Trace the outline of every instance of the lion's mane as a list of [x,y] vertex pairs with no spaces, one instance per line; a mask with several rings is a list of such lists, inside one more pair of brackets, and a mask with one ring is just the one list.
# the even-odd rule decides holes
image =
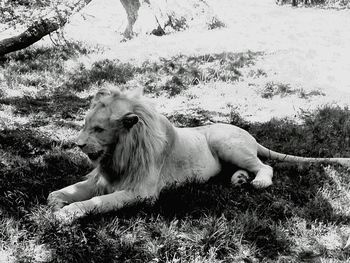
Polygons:
[[[166,132],[162,126],[160,121],[161,115],[157,113],[154,108],[141,98],[125,97],[133,104],[133,113],[139,117],[139,121],[127,132],[117,134],[114,142],[110,145],[108,150],[100,162],[99,171],[110,185],[117,185],[124,189],[129,189],[135,187],[147,175],[151,173],[150,169],[157,167],[160,162],[167,143]],[[109,95],[114,101],[125,95],[123,95],[116,91]]]

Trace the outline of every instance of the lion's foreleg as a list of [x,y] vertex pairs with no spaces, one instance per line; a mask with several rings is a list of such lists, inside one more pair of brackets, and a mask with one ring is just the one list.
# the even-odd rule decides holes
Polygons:
[[93,197],[95,193],[94,189],[94,185],[93,181],[88,179],[84,181],[71,185],[59,190],[50,193],[48,197],[48,205],[52,207],[55,211],[65,206],[75,202],[87,200]]
[[138,200],[137,196],[134,192],[123,190],[125,191],[117,191],[107,195],[97,196],[85,201],[76,202],[63,207],[63,208],[56,212],[55,215],[61,220],[65,222],[70,222],[75,219],[80,218],[90,213],[95,214],[99,213],[103,213],[113,211],[119,209],[123,207],[127,204],[132,203]]

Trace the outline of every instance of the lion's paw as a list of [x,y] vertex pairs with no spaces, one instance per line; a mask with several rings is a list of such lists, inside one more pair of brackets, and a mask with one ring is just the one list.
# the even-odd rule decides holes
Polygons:
[[231,183],[235,186],[241,186],[243,184],[247,183],[248,179],[249,179],[249,175],[247,171],[243,170],[238,170],[232,175],[231,179]]
[[47,199],[47,202],[48,206],[52,208],[54,212],[60,209],[68,204],[69,203],[61,198],[61,194],[58,192],[53,192],[51,193],[50,193]]
[[75,220],[82,217],[84,214],[83,210],[77,205],[74,203],[72,204],[71,204],[62,208],[54,213],[55,218],[62,224],[71,224]]
[[265,177],[267,178],[256,178],[250,183],[257,189],[261,189],[266,188],[272,185],[273,183],[272,184],[272,180],[273,179]]

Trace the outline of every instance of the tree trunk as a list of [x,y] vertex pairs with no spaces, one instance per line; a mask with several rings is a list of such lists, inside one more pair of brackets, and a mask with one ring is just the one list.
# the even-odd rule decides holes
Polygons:
[[[120,0],[127,14],[127,26],[124,32],[124,37],[128,39],[135,35],[142,34],[147,34],[162,35],[176,31],[180,31],[193,26],[205,27],[212,29],[211,24],[219,21],[215,16],[213,11],[206,0]],[[224,23],[220,22],[222,26]]]
[[138,12],[140,8],[141,4],[140,4],[139,0],[120,0],[127,14],[127,17],[128,23],[125,30],[123,34],[126,39],[130,39],[132,37],[133,33],[133,27],[138,17]]
[[64,25],[72,14],[78,11],[93,0],[74,0],[70,2],[70,6],[60,6],[53,10],[47,15],[39,20],[33,23],[23,32],[18,35],[8,38],[4,39],[0,41],[0,56],[25,48],[29,46],[38,41],[45,36],[55,31]]

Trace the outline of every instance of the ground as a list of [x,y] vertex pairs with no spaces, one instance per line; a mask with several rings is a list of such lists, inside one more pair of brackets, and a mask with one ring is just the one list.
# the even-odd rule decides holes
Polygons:
[[[275,169],[274,186],[264,190],[255,190],[249,184],[237,189],[229,184],[229,170],[205,184],[191,183],[164,191],[155,203],[143,202],[113,213],[89,217],[67,226],[62,226],[52,216],[45,203],[48,193],[81,179],[91,168],[86,158],[74,146],[74,139],[82,125],[91,97],[101,85],[117,85],[123,88],[145,87],[145,94],[156,103],[159,110],[178,126],[193,126],[221,122],[235,124],[249,131],[264,145],[276,150],[301,155],[325,157],[350,157],[350,62],[349,58],[350,34],[350,11],[318,8],[294,8],[274,5],[274,1],[264,0],[256,1],[250,0],[220,1],[214,10],[225,24],[211,30],[196,28],[162,37],[140,36],[130,41],[121,43],[116,27],[122,26],[118,1],[100,0],[87,7],[83,16],[77,15],[64,30],[66,41],[53,44],[49,38],[28,49],[12,54],[0,62],[0,262],[303,262],[349,262],[350,251],[343,248],[350,234],[349,187],[349,169],[339,166],[317,165],[297,165],[269,162]],[[9,31],[0,33],[3,38]]]

